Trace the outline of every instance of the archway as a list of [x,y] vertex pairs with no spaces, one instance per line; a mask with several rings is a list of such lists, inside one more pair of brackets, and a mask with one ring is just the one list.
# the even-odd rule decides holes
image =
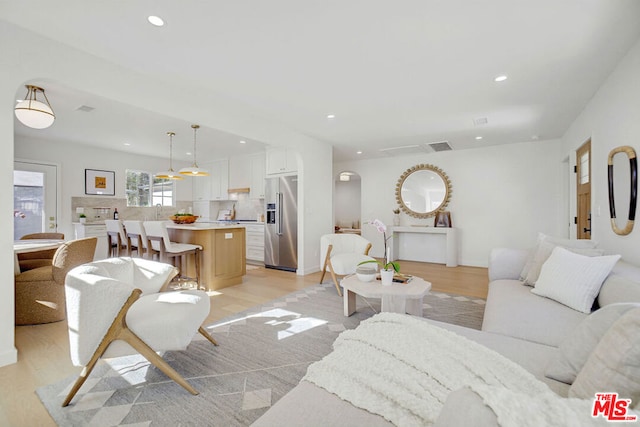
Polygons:
[[361,220],[361,177],[357,173],[349,171],[341,171],[335,178],[334,207],[334,224],[336,232],[347,232],[360,234]]

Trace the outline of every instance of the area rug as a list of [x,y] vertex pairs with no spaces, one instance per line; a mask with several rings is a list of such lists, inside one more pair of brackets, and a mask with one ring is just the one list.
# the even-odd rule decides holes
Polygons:
[[[139,356],[124,357],[100,361],[69,407],[63,409],[60,405],[76,378],[72,377],[35,390],[57,425],[65,426],[248,426],[297,384],[304,375],[308,366],[331,352],[333,342],[340,332],[354,328],[363,320],[379,312],[380,300],[367,300],[358,296],[356,313],[349,317],[343,316],[343,301],[331,283],[309,287],[207,326],[208,330],[220,345],[215,347],[198,334],[185,352],[166,352],[163,357],[201,393],[194,397]],[[432,293],[424,298],[424,317],[478,329],[481,325],[485,300],[440,293]]]

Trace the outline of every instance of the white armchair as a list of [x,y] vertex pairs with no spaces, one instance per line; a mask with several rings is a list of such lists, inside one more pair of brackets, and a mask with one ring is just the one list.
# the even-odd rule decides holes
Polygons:
[[320,262],[323,267],[320,283],[322,283],[328,267],[335,286],[339,295],[342,296],[336,275],[346,275],[355,273],[358,263],[368,260],[373,260],[375,259],[367,255],[372,245],[369,241],[356,234],[329,234],[321,236],[320,242],[321,246],[320,254],[321,258]]
[[209,314],[210,304],[208,295],[204,291],[191,290],[168,292],[161,292],[178,272],[172,265],[144,259],[124,257],[101,260],[74,268],[67,274],[65,284],[68,325],[71,358],[74,365],[84,367],[78,379],[67,396],[62,406],[67,406],[90,374],[100,357],[113,357],[139,353],[169,377],[194,395],[199,393],[186,380],[165,362],[156,352],[172,350],[184,350],[198,331],[213,344],[218,345],[201,325]]

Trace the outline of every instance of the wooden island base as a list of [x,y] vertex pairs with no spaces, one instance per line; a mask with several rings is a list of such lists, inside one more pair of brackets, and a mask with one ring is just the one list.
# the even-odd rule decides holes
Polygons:
[[[215,290],[242,283],[243,277],[246,273],[246,249],[245,227],[217,226],[197,223],[192,225],[168,225],[167,227],[171,241],[182,243],[188,243],[197,244],[203,247],[201,255],[200,276],[200,285],[209,291]],[[196,277],[195,268],[193,257],[187,257],[186,275],[190,277]]]

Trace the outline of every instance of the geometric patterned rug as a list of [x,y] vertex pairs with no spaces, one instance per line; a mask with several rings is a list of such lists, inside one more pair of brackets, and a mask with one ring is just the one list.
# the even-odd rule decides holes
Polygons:
[[[197,334],[186,351],[166,352],[162,357],[201,393],[194,397],[138,355],[100,361],[70,405],[64,409],[60,406],[76,376],[35,390],[38,396],[59,426],[248,426],[297,384],[305,374],[308,366],[331,352],[333,342],[340,332],[354,328],[363,320],[380,311],[380,300],[356,297],[356,313],[349,317],[343,316],[343,301],[332,284],[315,285],[221,320],[205,327],[220,344],[216,347]],[[434,292],[424,297],[423,317],[480,329],[485,300]]]

